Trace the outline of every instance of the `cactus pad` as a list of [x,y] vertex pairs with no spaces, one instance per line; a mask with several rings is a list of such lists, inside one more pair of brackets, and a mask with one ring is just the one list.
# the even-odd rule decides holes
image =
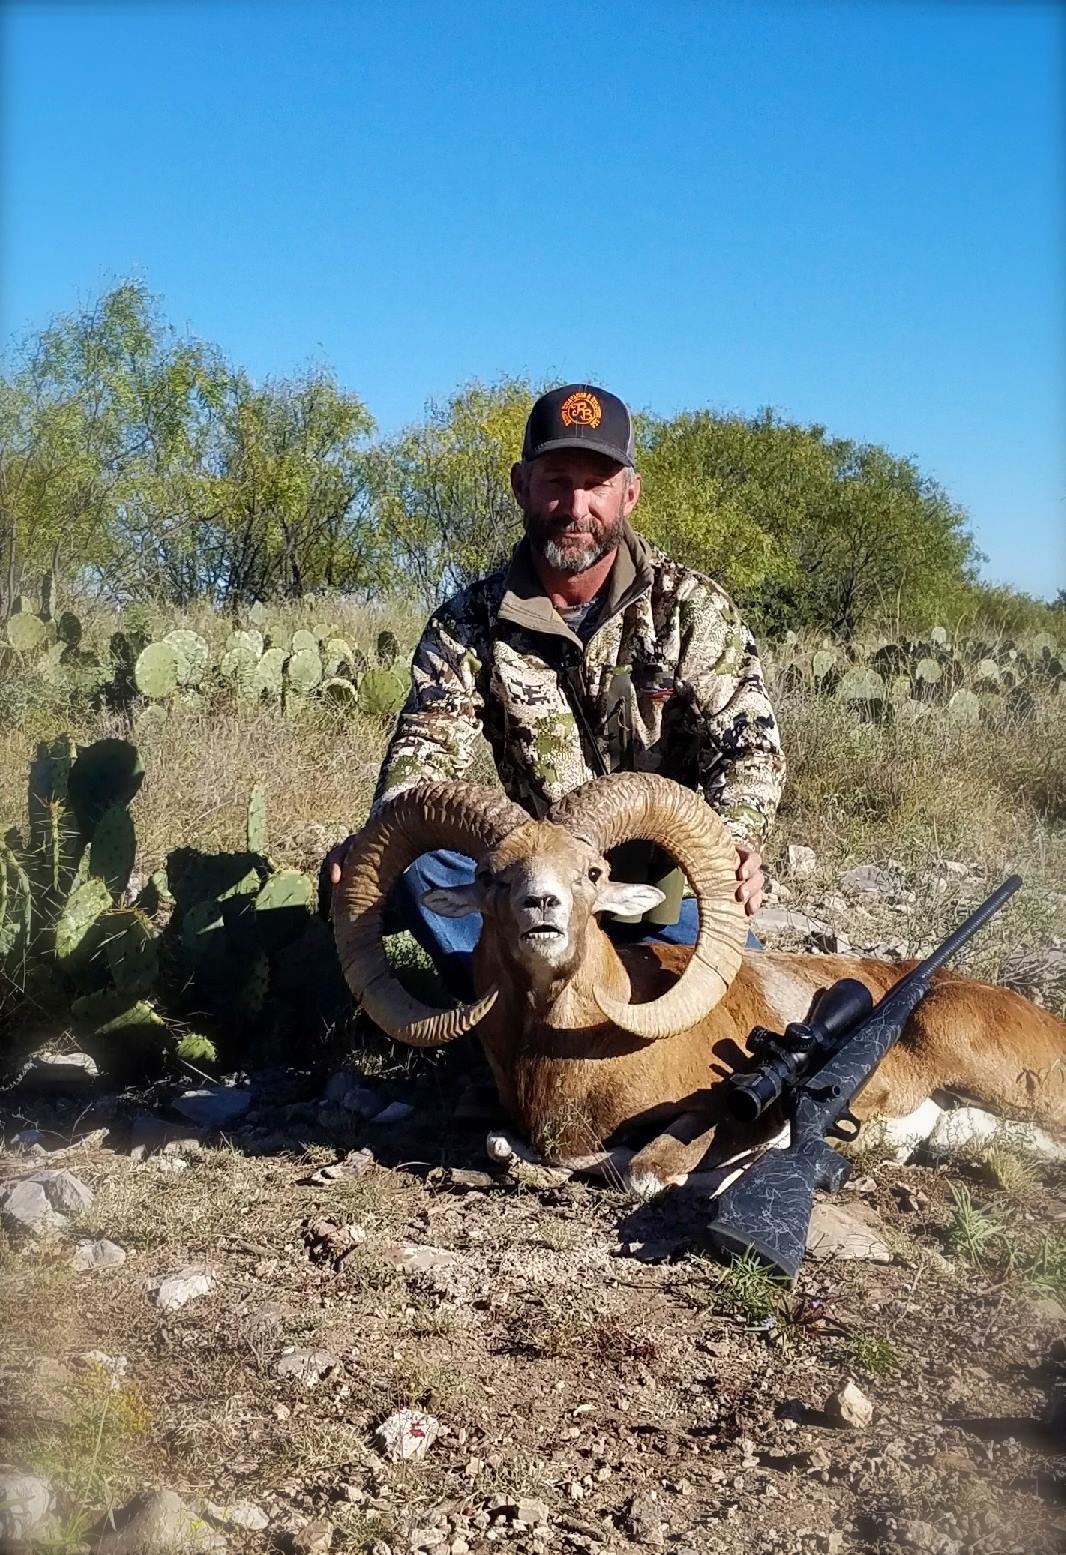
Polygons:
[[977,693],[967,689],[959,689],[952,695],[947,704],[947,710],[952,719],[961,724],[975,724],[980,721],[981,711],[981,703]]
[[409,689],[405,680],[393,670],[379,667],[368,670],[359,682],[358,699],[361,711],[368,716],[383,718],[392,717],[404,704]]
[[99,943],[99,930],[102,916],[111,907],[111,897],[104,882],[96,878],[91,878],[75,886],[60,915],[55,927],[55,948],[56,958],[62,970],[72,972],[83,968],[91,958]]
[[136,852],[136,839],[133,823],[124,805],[112,805],[101,817],[91,837],[89,851],[89,874],[104,881],[113,897],[121,896],[127,887],[134,864]]
[[291,654],[295,655],[302,652],[311,652],[317,655],[319,651],[319,641],[313,632],[305,629],[298,629],[292,636],[290,647]]
[[309,877],[294,869],[285,869],[270,875],[255,899],[256,927],[263,944],[270,950],[279,950],[298,937],[305,930],[315,895],[314,886]]
[[324,681],[321,691],[322,696],[332,703],[338,708],[351,711],[357,709],[359,705],[358,693],[355,684],[350,680],[338,677],[333,677]]
[[287,662],[285,671],[288,684],[297,695],[305,695],[318,686],[322,678],[322,665],[316,644],[315,649],[304,649],[294,652]]
[[147,644],[138,657],[134,669],[134,680],[138,690],[144,695],[155,700],[165,699],[173,694],[179,685],[184,661],[172,644],[162,641]]
[[284,683],[284,672],[287,655],[283,648],[273,647],[266,650],[255,666],[251,681],[251,691],[257,696],[265,696],[278,699],[282,695]]
[[886,689],[883,678],[873,669],[853,668],[844,675],[837,689],[837,696],[844,700],[856,702],[878,703],[884,701]]
[[336,675],[340,666],[345,664],[349,671],[354,673],[355,665],[353,651],[345,639],[337,637],[331,637],[325,643],[323,650],[324,673],[327,678]]
[[149,993],[156,985],[159,970],[158,935],[143,914],[133,909],[120,909],[105,916],[101,923],[103,949],[116,988],[122,993],[139,997]]
[[185,629],[176,629],[166,634],[162,641],[177,651],[179,662],[179,685],[184,686],[196,686],[201,682],[210,660],[210,648],[205,639],[197,632]]
[[48,629],[46,624],[39,616],[23,611],[10,616],[6,623],[6,635],[9,645],[21,654],[35,653],[45,646],[48,638]]

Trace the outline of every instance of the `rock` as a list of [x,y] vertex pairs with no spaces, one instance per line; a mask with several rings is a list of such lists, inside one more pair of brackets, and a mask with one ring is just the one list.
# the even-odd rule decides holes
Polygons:
[[880,1225],[872,1211],[859,1203],[846,1207],[832,1201],[816,1200],[812,1212],[807,1244],[808,1254],[817,1261],[842,1260],[857,1260],[887,1263],[892,1262],[892,1254],[880,1235]]
[[539,1498],[521,1497],[516,1500],[502,1500],[492,1505],[490,1509],[493,1513],[502,1514],[514,1521],[520,1522],[528,1528],[547,1525],[550,1518],[550,1511],[546,1502]]
[[1066,948],[1052,945],[1033,951],[1018,948],[1011,953],[1000,968],[998,981],[1045,1007],[1055,1009],[1066,996]]
[[340,1358],[332,1352],[322,1349],[293,1349],[285,1352],[274,1365],[275,1374],[280,1377],[290,1377],[309,1388],[313,1387],[327,1375],[340,1366]]
[[829,954],[849,954],[853,948],[851,942],[847,935],[831,928],[825,931],[819,930],[810,933],[808,937],[813,947]]
[[48,1482],[38,1476],[21,1470],[12,1465],[0,1464],[0,1548],[6,1549],[30,1542],[41,1528],[51,1509],[52,1493]]
[[177,1310],[193,1299],[208,1293],[213,1288],[214,1278],[207,1270],[190,1266],[167,1276],[157,1276],[150,1280],[147,1288],[150,1299],[163,1310]]
[[180,1094],[172,1103],[173,1109],[202,1128],[221,1129],[243,1115],[248,1109],[252,1100],[250,1091],[221,1085],[211,1085],[198,1088],[190,1089]]
[[408,1272],[426,1274],[435,1271],[452,1268],[458,1264],[459,1258],[454,1252],[426,1245],[406,1243],[394,1243],[386,1246],[381,1253],[383,1259],[394,1266]]
[[269,1525],[269,1519],[263,1510],[250,1501],[240,1500],[224,1506],[209,1502],[204,1503],[204,1515],[213,1523],[221,1527],[234,1527],[250,1531],[264,1531]]
[[177,1494],[169,1489],[139,1493],[119,1511],[102,1520],[90,1533],[89,1538],[94,1555],[206,1555],[210,1552],[226,1550],[225,1539],[201,1517],[191,1510]]
[[313,1519],[305,1524],[300,1530],[291,1536],[291,1545],[292,1555],[325,1555],[332,1543],[334,1530],[333,1524],[324,1519]]
[[643,1546],[661,1548],[666,1545],[661,1508],[649,1495],[635,1495],[630,1498],[624,1517],[624,1522],[626,1530],[634,1541]]
[[799,879],[809,878],[816,872],[817,864],[817,857],[814,849],[804,845],[790,844],[787,849],[787,868],[790,876]]
[[850,1378],[839,1390],[830,1396],[825,1405],[825,1413],[832,1418],[855,1429],[862,1430],[869,1426],[873,1418],[874,1406]]
[[763,906],[753,920],[753,926],[757,934],[788,933],[801,936],[827,935],[832,932],[831,925],[823,920],[814,918],[804,912],[785,906]]
[[1035,1315],[1042,1321],[1059,1325],[1066,1323],[1066,1307],[1055,1297],[1049,1294],[1042,1294],[1029,1297],[1029,1303]]
[[865,953],[874,958],[895,963],[909,956],[909,943],[906,939],[898,938],[891,938],[868,944],[864,947]]
[[65,1169],[44,1169],[6,1183],[0,1189],[0,1224],[14,1235],[41,1235],[65,1228],[70,1219],[84,1212],[93,1201],[92,1192],[81,1180]]
[[408,1537],[411,1550],[416,1551],[437,1549],[448,1542],[447,1532],[443,1528],[433,1527],[413,1528]]
[[81,1272],[96,1269],[104,1269],[118,1267],[125,1263],[127,1255],[122,1247],[104,1237],[93,1241],[85,1240],[78,1243],[72,1258],[72,1265],[76,1271]]
[[128,1359],[125,1355],[111,1356],[102,1351],[95,1349],[80,1353],[75,1359],[81,1366],[101,1371],[110,1378],[111,1388],[115,1392],[121,1388],[128,1366]]
[[183,1153],[201,1151],[203,1142],[202,1135],[190,1128],[188,1124],[178,1124],[161,1119],[152,1114],[142,1113],[134,1117],[130,1129],[128,1148],[131,1158],[139,1161],[157,1153],[179,1156]]
[[98,1066],[89,1054],[74,1051],[66,1053],[42,1052],[35,1055],[18,1081],[19,1090],[38,1094],[83,1094],[99,1076]]
[[385,1419],[375,1433],[385,1455],[390,1461],[398,1462],[422,1457],[440,1430],[439,1423],[433,1416],[418,1410],[406,1408],[395,1412]]
[[340,1071],[331,1076],[324,1090],[324,1100],[337,1106],[365,1120],[373,1120],[386,1109],[380,1094],[373,1088],[359,1082],[350,1072]]
[[881,899],[887,899],[899,895],[903,883],[900,871],[869,864],[855,866],[839,874],[840,885],[851,895],[863,895]]
[[394,1125],[406,1121],[414,1115],[415,1108],[407,1103],[397,1101],[390,1104],[374,1115],[373,1120],[375,1126],[384,1125]]

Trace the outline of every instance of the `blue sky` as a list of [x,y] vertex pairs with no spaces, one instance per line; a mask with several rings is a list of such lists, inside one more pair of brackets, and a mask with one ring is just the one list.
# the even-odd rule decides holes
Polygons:
[[504,0],[306,0],[8,3],[3,7],[3,335],[37,325],[130,273],[148,282],[174,324],[215,342],[259,377],[325,358],[390,431],[466,380],[512,374],[593,379],[660,413],[698,405],[751,412],[763,406],[911,456],[968,509],[991,578],[1049,596],[1066,583],[1066,288],[1063,275],[1066,6],[942,0],[656,0],[520,5]]

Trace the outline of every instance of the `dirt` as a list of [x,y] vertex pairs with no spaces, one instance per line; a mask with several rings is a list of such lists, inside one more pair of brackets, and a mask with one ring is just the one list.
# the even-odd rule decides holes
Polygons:
[[[145,1099],[8,1101],[4,1137],[30,1125],[54,1130],[60,1148],[7,1148],[4,1176],[62,1163],[96,1194],[87,1216],[55,1240],[4,1246],[3,1458],[41,1469],[66,1496],[65,1548],[82,1549],[91,1520],[147,1485],[176,1489],[192,1504],[253,1501],[270,1519],[267,1531],[225,1530],[229,1549],[356,1551],[577,1551],[768,1552],[926,1550],[941,1555],[1052,1551],[1065,1543],[1066,1443],[1043,1425],[1060,1365],[1066,1316],[1014,1274],[954,1257],[945,1238],[952,1182],[978,1183],[976,1171],[861,1162],[843,1196],[875,1208],[894,1262],[808,1264],[792,1294],[746,1289],[700,1246],[702,1206],[675,1195],[641,1206],[615,1187],[572,1182],[537,1190],[485,1169],[483,1119],[465,1121],[456,1064],[390,1093],[416,1102],[411,1123],[379,1130],[317,1109],[322,1077],[270,1076],[236,1135],[132,1159],[128,1148]],[[434,1415],[441,1430],[421,1460],[387,1462],[374,1433],[390,1412],[410,1405]],[[162,1312],[145,1297],[148,1279],[192,1265],[210,1268],[214,1288],[178,1311]],[[122,1268],[76,1275],[69,1264],[75,1242],[106,1234],[128,1251]],[[850,1377],[874,1405],[867,1430],[835,1424],[825,1405]],[[1066,1210],[1045,1182],[1011,1203],[1011,1215],[1038,1231]],[[275,1372],[290,1348],[326,1352],[326,1372],[313,1387]],[[76,1358],[92,1349],[128,1360],[121,1387]],[[546,1503],[547,1527],[515,1521],[520,1498]],[[333,1174],[322,1168],[365,1146],[374,1153]],[[407,1243],[454,1256],[410,1255]]]

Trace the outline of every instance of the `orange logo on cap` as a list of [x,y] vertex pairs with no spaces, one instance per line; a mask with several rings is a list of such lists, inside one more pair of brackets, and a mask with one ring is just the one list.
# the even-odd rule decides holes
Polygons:
[[566,399],[561,408],[561,418],[565,426],[575,425],[596,428],[600,423],[602,416],[602,409],[598,398],[593,394],[586,391],[577,391]]

